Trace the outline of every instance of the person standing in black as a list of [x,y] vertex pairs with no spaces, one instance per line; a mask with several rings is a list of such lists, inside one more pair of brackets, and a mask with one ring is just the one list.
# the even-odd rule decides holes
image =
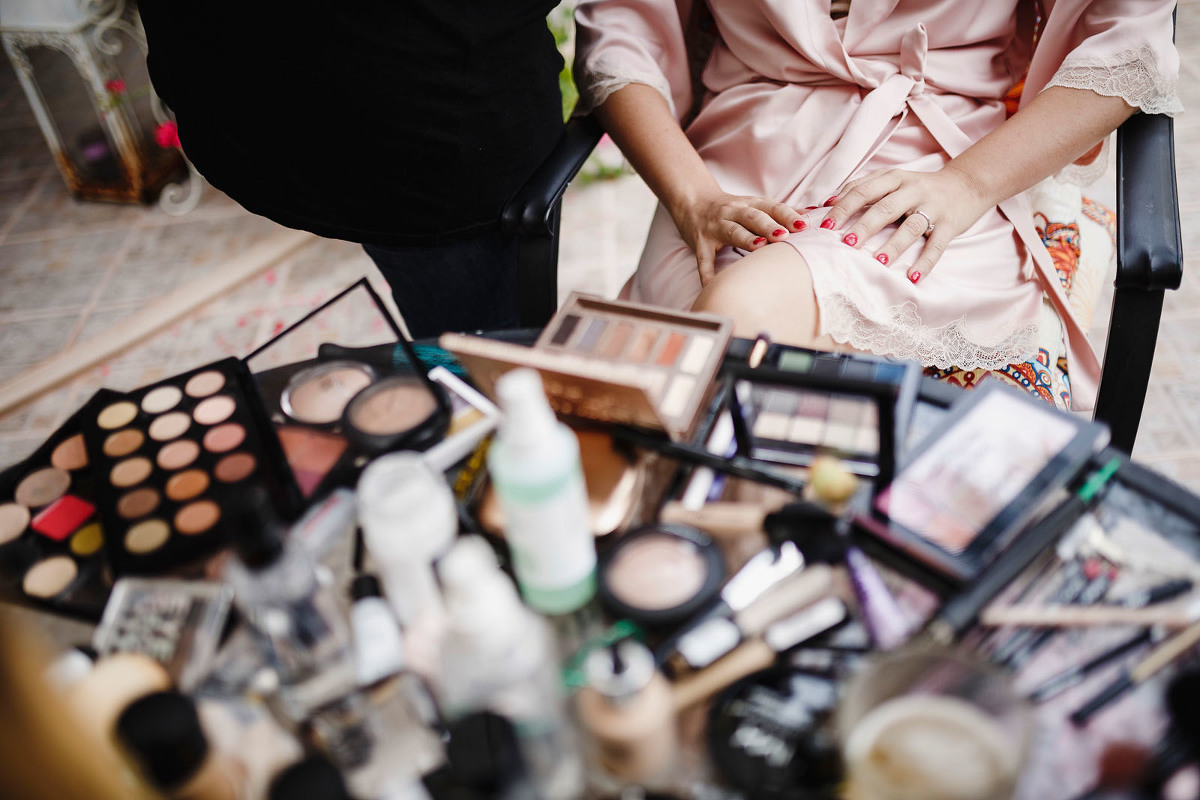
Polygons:
[[558,76],[563,64],[545,20],[555,0],[406,0],[377,0],[217,3],[210,0],[140,0],[139,7],[149,44],[148,68],[155,90],[175,114],[183,151],[207,180],[249,210],[292,228],[361,243],[390,284],[399,308],[413,337],[433,336],[443,331],[512,327],[517,323],[516,238],[499,232],[499,210],[555,146],[563,126]]

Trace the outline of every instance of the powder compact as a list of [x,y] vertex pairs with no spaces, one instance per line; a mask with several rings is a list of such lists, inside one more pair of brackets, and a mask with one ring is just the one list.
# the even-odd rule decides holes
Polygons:
[[539,370],[551,406],[558,414],[661,431],[678,441],[689,438],[704,411],[712,384],[732,334],[732,321],[719,316],[695,312],[677,312],[642,304],[604,300],[574,292],[545,328],[532,348],[463,334],[443,334],[438,343],[457,356],[485,394],[493,395],[496,378],[513,368],[523,366]]
[[681,624],[712,603],[720,591],[725,578],[725,566],[720,550],[709,536],[696,528],[674,524],[655,524],[631,530],[615,542],[601,556],[598,591],[603,607],[614,617],[633,621],[648,628],[660,630]]
[[252,488],[261,487],[279,519],[293,519],[300,509],[300,498],[251,376],[242,361],[227,358],[126,394],[104,391],[106,402],[84,421],[86,441],[106,536],[106,548],[114,575],[155,574],[175,569],[228,545],[232,512]]
[[104,532],[96,506],[100,495],[92,478],[82,427],[109,404],[100,393],[78,410],[26,460],[0,473],[0,591],[5,599],[93,621],[99,618],[112,587],[104,567]]
[[365,278],[353,284],[251,353],[246,359],[276,423],[279,439],[303,495],[311,499],[341,485],[351,485],[369,458],[387,452],[404,449],[425,450],[441,440],[451,422],[453,403],[444,386],[433,381]]
[[93,636],[93,647],[100,656],[123,652],[142,653],[162,663],[181,691],[192,692],[207,675],[212,665],[232,607],[233,591],[228,585],[209,581],[162,578],[122,578],[116,582],[100,623]]

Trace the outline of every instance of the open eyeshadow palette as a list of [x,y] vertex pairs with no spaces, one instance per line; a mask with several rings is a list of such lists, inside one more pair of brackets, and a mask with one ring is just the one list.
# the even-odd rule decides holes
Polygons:
[[[459,394],[458,387],[476,397],[476,393],[454,378],[438,380],[430,376],[366,279],[355,283],[251,353],[246,359],[263,397],[287,461],[305,498],[315,498],[340,485],[351,485],[370,457],[399,449],[426,450],[438,444],[459,413],[467,414],[476,404]],[[439,457],[449,457],[462,450],[443,451]]]
[[689,439],[705,409],[705,404],[732,333],[732,321],[714,315],[690,312],[677,312],[636,303],[608,301],[574,292],[551,320],[532,348],[460,334],[444,334],[439,343],[457,356],[485,394],[493,395],[496,378],[514,367],[530,367],[539,371],[552,406],[560,414],[666,432],[672,439]]
[[264,410],[252,377],[240,359],[227,358],[126,394],[105,391],[106,402],[82,422],[106,536],[106,548],[114,575],[162,573],[195,561],[226,545],[251,489],[262,489],[279,519],[291,520],[300,511],[300,496]]
[[871,511],[854,517],[857,529],[894,552],[958,584],[973,580],[1080,470],[1108,440],[1107,428],[1059,411],[1017,390],[993,382],[963,395],[944,420],[941,432],[926,439],[889,486],[874,499]]
[[100,617],[111,587],[103,555],[104,533],[96,507],[100,493],[93,479],[83,434],[84,426],[108,403],[102,394],[93,397],[25,461],[0,473],[0,592],[6,600],[33,605],[93,621]]

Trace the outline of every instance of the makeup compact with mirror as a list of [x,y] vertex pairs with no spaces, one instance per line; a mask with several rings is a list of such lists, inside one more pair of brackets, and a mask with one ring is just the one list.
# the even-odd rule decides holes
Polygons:
[[369,283],[364,278],[312,311],[247,356],[245,360],[260,387],[284,451],[304,496],[310,500],[337,486],[352,484],[365,463],[374,456],[400,449],[426,450],[442,441],[456,414],[455,408],[477,411],[480,417],[495,417],[491,410],[478,411],[476,397],[465,398],[445,381],[434,381]]

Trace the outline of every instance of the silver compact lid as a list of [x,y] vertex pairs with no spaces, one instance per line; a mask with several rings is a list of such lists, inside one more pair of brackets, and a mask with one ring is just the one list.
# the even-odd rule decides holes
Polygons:
[[615,644],[592,651],[585,660],[584,671],[588,686],[613,703],[627,702],[643,690],[653,679],[656,667],[653,655],[646,646],[632,639],[625,639]]

